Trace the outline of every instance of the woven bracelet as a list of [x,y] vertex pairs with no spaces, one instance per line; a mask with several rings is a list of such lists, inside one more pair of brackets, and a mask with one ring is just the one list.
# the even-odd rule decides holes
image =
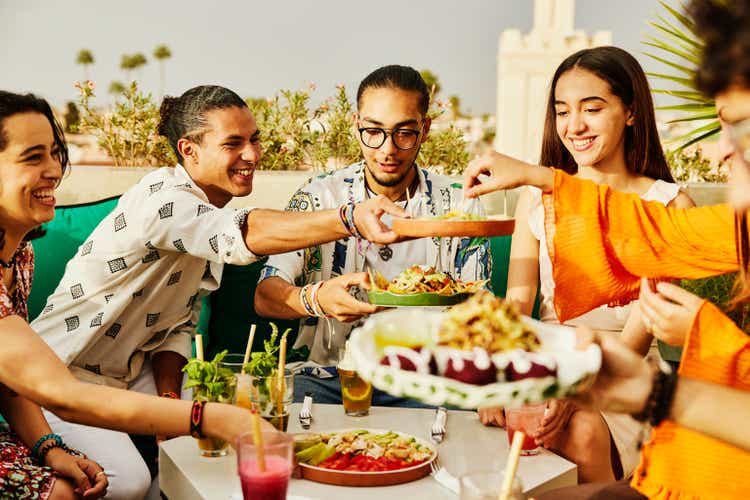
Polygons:
[[206,401],[202,401],[194,400],[192,406],[190,418],[190,435],[197,439],[203,439],[206,437],[202,432],[202,426],[203,412]]

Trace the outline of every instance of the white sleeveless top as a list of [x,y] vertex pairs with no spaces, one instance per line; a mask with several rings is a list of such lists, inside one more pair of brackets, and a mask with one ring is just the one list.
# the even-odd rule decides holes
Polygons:
[[[528,187],[531,197],[528,218],[528,225],[533,235],[539,240],[540,290],[541,299],[539,312],[541,321],[548,322],[559,322],[554,309],[554,292],[555,284],[553,280],[551,260],[548,253],[544,228],[544,209],[542,203],[542,191],[536,188]],[[603,305],[565,323],[573,326],[584,325],[594,329],[613,331],[623,331],[632,303],[625,306],[611,307]],[[645,201],[658,201],[666,205],[676,198],[680,190],[680,185],[660,180],[656,180],[641,198]]]

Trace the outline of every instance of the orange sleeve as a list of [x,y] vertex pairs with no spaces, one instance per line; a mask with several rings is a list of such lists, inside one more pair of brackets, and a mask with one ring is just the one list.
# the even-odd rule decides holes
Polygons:
[[548,250],[552,263],[555,286],[555,306],[558,318],[562,321],[575,317],[603,304],[618,305],[625,304],[637,298],[641,277],[666,279],[683,278],[695,279],[736,271],[738,267],[734,238],[735,213],[728,205],[721,205],[687,209],[669,209],[659,202],[645,202],[636,195],[619,192],[607,186],[576,178],[556,169],[553,192],[543,195]]
[[714,305],[706,301],[696,315],[685,343],[679,371],[680,375],[750,391],[750,337]]

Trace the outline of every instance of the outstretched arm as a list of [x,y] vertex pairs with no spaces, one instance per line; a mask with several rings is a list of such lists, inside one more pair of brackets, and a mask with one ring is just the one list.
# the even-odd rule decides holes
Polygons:
[[[78,381],[60,360],[23,319],[17,316],[8,316],[0,320],[0,330],[3,334],[3,347],[0,351],[0,382],[23,397],[50,410],[65,420],[82,424],[107,428],[135,434],[183,435],[189,434],[191,402],[153,396]],[[203,430],[205,434],[231,441],[242,433],[250,431],[250,411],[235,406],[209,402],[204,409]],[[271,429],[270,423],[263,425]]]

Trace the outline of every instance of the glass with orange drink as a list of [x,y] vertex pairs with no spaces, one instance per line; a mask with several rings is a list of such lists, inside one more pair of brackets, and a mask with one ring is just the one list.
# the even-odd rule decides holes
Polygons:
[[347,342],[344,348],[337,368],[340,381],[343,405],[346,415],[351,416],[364,416],[368,415],[371,404],[372,396],[372,385],[360,377],[355,368],[355,365],[349,353],[349,343]]
[[235,405],[245,408],[251,409],[250,395],[251,387],[251,380],[249,375],[243,373],[243,364],[244,356],[241,354],[232,353],[226,355],[223,361],[218,366],[230,369],[235,374],[236,380],[236,396]]

